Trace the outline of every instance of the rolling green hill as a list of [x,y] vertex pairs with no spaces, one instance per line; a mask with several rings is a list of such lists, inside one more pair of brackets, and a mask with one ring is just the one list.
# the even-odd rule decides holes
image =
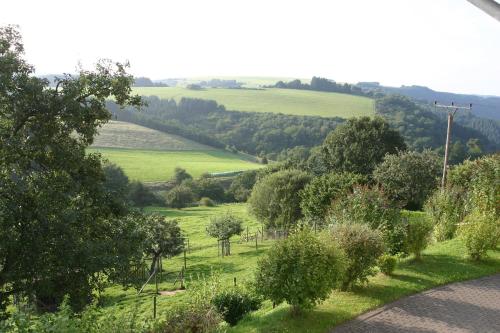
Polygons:
[[194,90],[177,87],[136,87],[133,92],[146,96],[157,96],[161,98],[179,100],[183,97],[197,98],[214,100],[218,103],[223,105],[229,110],[280,113],[294,115],[303,115],[329,117],[338,117],[347,118],[374,114],[373,99],[353,95],[315,91],[271,88],[267,89],[222,89],[216,88],[212,89]]
[[259,168],[263,165],[252,162],[252,156],[232,153],[206,146],[178,136],[168,134],[126,122],[112,121],[104,126],[101,130],[89,152],[99,152],[107,159],[123,168],[129,178],[146,182],[165,181],[171,178],[175,167],[182,167],[195,177],[207,172],[211,173],[237,171]]
[[121,148],[151,150],[177,151],[196,150],[196,151],[211,150],[216,149],[176,135],[169,134],[127,122],[117,121],[111,121],[99,130],[99,134],[94,141],[93,147],[98,148]]

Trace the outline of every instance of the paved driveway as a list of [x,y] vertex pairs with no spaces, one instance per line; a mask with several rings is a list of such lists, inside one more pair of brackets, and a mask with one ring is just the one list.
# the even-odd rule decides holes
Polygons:
[[331,333],[351,333],[355,332],[370,333],[428,333],[432,332],[447,333],[500,333],[500,274],[466,282],[455,283],[429,290],[425,292],[404,298],[396,301],[376,310],[367,313],[332,330]]

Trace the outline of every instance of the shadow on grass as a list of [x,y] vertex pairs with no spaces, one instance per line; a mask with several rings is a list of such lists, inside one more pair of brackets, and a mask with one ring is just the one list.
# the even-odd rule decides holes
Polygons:
[[[234,332],[244,332],[251,330],[254,332],[298,332],[321,331],[325,326],[329,327],[345,321],[350,317],[349,313],[339,308],[327,311],[318,309],[305,310],[298,316],[293,316],[290,311],[290,307],[282,305],[275,309],[260,315],[251,315],[246,317],[239,323]],[[279,321],[280,325],[276,326]]]

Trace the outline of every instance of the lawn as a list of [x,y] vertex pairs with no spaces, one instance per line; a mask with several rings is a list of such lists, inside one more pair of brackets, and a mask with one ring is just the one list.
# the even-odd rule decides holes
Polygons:
[[[435,286],[457,281],[471,279],[500,272],[500,249],[489,252],[490,258],[479,263],[472,262],[465,258],[465,249],[459,240],[454,240],[433,244],[424,253],[423,262],[414,262],[411,257],[400,261],[394,275],[390,277],[380,274],[370,278],[369,284],[348,292],[335,292],[323,303],[313,310],[306,312],[299,318],[290,317],[288,305],[282,304],[273,309],[271,303],[266,301],[261,309],[249,315],[235,327],[229,329],[229,332],[326,332],[332,327],[367,311],[404,296],[428,289]],[[184,233],[189,238],[191,250],[187,255],[188,282],[195,283],[198,278],[216,270],[221,272],[222,282],[226,285],[232,284],[235,276],[239,284],[252,277],[258,260],[273,244],[273,240],[259,241],[257,250],[254,241],[247,242],[236,235],[232,241],[232,256],[223,258],[217,256],[217,245],[215,240],[205,235],[205,228],[211,217],[229,211],[243,218],[245,229],[247,225],[251,234],[259,230],[260,224],[247,214],[246,204],[230,204],[212,208],[201,207],[176,210],[158,207],[149,207],[147,211],[159,213],[171,218],[177,218]],[[135,312],[144,317],[151,316],[154,285],[150,284],[140,296],[133,290],[124,291],[118,286],[107,289],[102,300],[104,313],[122,314],[126,312]],[[180,286],[172,284],[183,264],[183,255],[164,261],[165,274],[160,285],[160,290],[171,290]],[[158,311],[160,318],[162,311],[183,300],[184,294],[158,297]]]
[[170,179],[173,175],[175,167],[180,167],[185,169],[194,177],[198,177],[204,173],[237,171],[261,168],[264,165],[251,162],[244,159],[245,157],[241,155],[219,150],[183,151],[160,151],[133,149],[103,148],[90,148],[88,152],[99,152],[105,158],[121,167],[129,178],[133,180],[138,180],[146,182],[163,181]]
[[153,95],[162,98],[172,98],[179,101],[182,97],[198,98],[214,100],[223,105],[229,110],[264,112],[328,117],[340,117],[345,118],[374,115],[373,99],[346,94],[302,90],[284,89],[214,89],[194,90],[178,87],[136,87],[133,91],[138,94],[148,96]]

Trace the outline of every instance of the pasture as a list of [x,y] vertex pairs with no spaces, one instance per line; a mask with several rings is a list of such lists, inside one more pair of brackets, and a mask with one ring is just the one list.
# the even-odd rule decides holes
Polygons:
[[96,137],[92,147],[99,148],[121,148],[149,150],[172,151],[180,151],[193,150],[197,151],[208,150],[215,150],[215,148],[195,142],[191,140],[175,135],[162,132],[131,123],[119,121],[111,121],[99,129],[99,133]]
[[120,166],[131,180],[139,180],[145,182],[167,181],[173,176],[175,167],[180,167],[185,169],[194,177],[198,177],[207,172],[211,173],[237,171],[255,169],[264,166],[244,159],[245,157],[241,155],[219,150],[179,151],[161,151],[137,149],[101,148],[90,148],[89,152],[100,152],[104,158]]
[[[392,276],[386,276],[380,273],[369,279],[368,285],[356,288],[348,292],[334,291],[328,299],[316,308],[306,312],[300,317],[291,317],[288,305],[282,304],[273,309],[272,304],[267,300],[261,309],[247,316],[236,326],[228,329],[229,332],[326,332],[330,328],[369,310],[404,296],[450,282],[464,280],[495,273],[500,271],[500,250],[490,251],[490,258],[477,264],[465,259],[465,248],[458,238],[450,241],[433,244],[424,251],[423,261],[415,262],[411,257],[400,260],[397,268]],[[244,219],[244,230],[248,226],[251,234],[260,229],[260,224],[252,217],[248,215],[246,204],[229,204],[216,207],[199,207],[177,210],[159,207],[148,207],[147,211],[161,214],[169,218],[177,218],[184,233],[190,240],[190,250],[187,254],[187,287],[199,279],[216,271],[220,273],[222,283],[227,286],[232,284],[235,277],[239,284],[251,279],[259,258],[263,256],[275,241],[270,239],[258,242],[257,250],[253,239],[246,243],[244,232],[241,237],[235,235],[231,242],[232,255],[224,258],[217,256],[217,241],[205,235],[205,229],[211,217],[229,211]],[[120,286],[114,286],[107,289],[102,297],[103,313],[114,314],[136,313],[140,317],[151,318],[153,306],[154,283],[150,283],[139,296],[133,288],[125,291]],[[159,286],[159,290],[173,290],[179,287],[179,283],[173,284],[184,263],[183,254],[170,259],[163,259],[164,272]],[[184,294],[178,294],[174,296],[158,296],[158,317],[161,318],[162,312],[184,300]],[[411,218],[423,213],[406,213]]]
[[374,116],[374,107],[372,98],[336,93],[274,88],[266,89],[223,89],[215,88],[199,90],[194,90],[178,87],[137,87],[132,90],[140,95],[179,100],[183,97],[197,98],[213,100],[225,106],[227,110],[234,110],[252,112],[265,112],[298,115],[348,118],[362,116]]

